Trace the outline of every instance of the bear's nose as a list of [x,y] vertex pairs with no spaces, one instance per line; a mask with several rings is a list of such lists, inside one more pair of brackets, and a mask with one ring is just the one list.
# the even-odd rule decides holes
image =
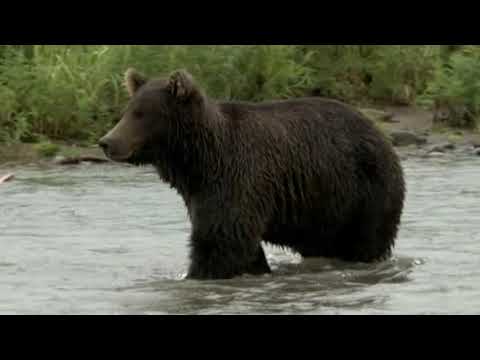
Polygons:
[[103,138],[99,140],[98,145],[102,148],[105,153],[107,153],[110,146],[108,139],[104,138]]

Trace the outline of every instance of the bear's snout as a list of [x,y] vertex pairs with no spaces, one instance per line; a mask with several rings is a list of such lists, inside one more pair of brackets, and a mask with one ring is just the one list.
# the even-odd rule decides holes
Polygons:
[[128,159],[131,155],[131,151],[126,151],[124,146],[122,146],[121,142],[109,136],[104,136],[106,137],[101,138],[98,142],[99,147],[101,147],[106,156],[111,159],[115,161],[123,161]]
[[99,147],[103,150],[106,156],[110,157],[110,150],[112,146],[111,145],[111,141],[109,138],[105,137],[102,137],[98,142]]
[[109,144],[108,139],[102,138],[98,141],[98,144],[107,155],[107,153],[109,148]]

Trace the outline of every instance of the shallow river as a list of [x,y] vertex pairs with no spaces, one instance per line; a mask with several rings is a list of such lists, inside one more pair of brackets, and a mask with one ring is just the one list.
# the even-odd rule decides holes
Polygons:
[[297,256],[269,246],[264,247],[274,274],[258,278],[248,277],[228,281],[200,282],[183,280],[188,264],[188,244],[189,223],[183,205],[177,194],[161,183],[152,169],[105,165],[85,165],[69,167],[49,167],[29,166],[0,168],[0,175],[14,171],[16,179],[0,186],[0,314],[480,314],[480,158],[452,156],[439,159],[409,159],[404,162],[409,190],[401,229],[393,258],[385,263],[373,265],[344,264],[324,259],[303,261]]

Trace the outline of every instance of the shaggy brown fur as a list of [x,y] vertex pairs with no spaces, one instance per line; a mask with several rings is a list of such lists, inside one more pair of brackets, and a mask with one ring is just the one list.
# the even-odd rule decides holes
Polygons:
[[127,87],[132,97],[123,119],[99,143],[113,160],[139,164],[153,164],[161,178],[177,190],[184,200],[192,222],[190,278],[201,279],[229,278],[244,274],[262,274],[270,271],[261,245],[262,241],[290,248],[306,257],[331,257],[349,261],[370,262],[384,259],[390,256],[402,214],[405,189],[402,169],[398,158],[390,144],[368,119],[351,107],[336,101],[317,98],[306,98],[262,103],[218,102],[208,98],[185,70],[176,72],[168,79],[147,80],[132,69],[127,72]]

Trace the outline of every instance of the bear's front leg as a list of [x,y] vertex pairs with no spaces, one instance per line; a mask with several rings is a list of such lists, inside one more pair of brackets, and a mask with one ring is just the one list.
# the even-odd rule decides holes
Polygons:
[[258,275],[267,274],[271,272],[270,268],[266,259],[264,251],[260,241],[256,239],[240,238],[221,232],[205,234],[193,233],[191,237],[191,262],[187,277],[187,279],[204,280],[210,280],[231,279],[235,277],[248,274],[253,275]]

